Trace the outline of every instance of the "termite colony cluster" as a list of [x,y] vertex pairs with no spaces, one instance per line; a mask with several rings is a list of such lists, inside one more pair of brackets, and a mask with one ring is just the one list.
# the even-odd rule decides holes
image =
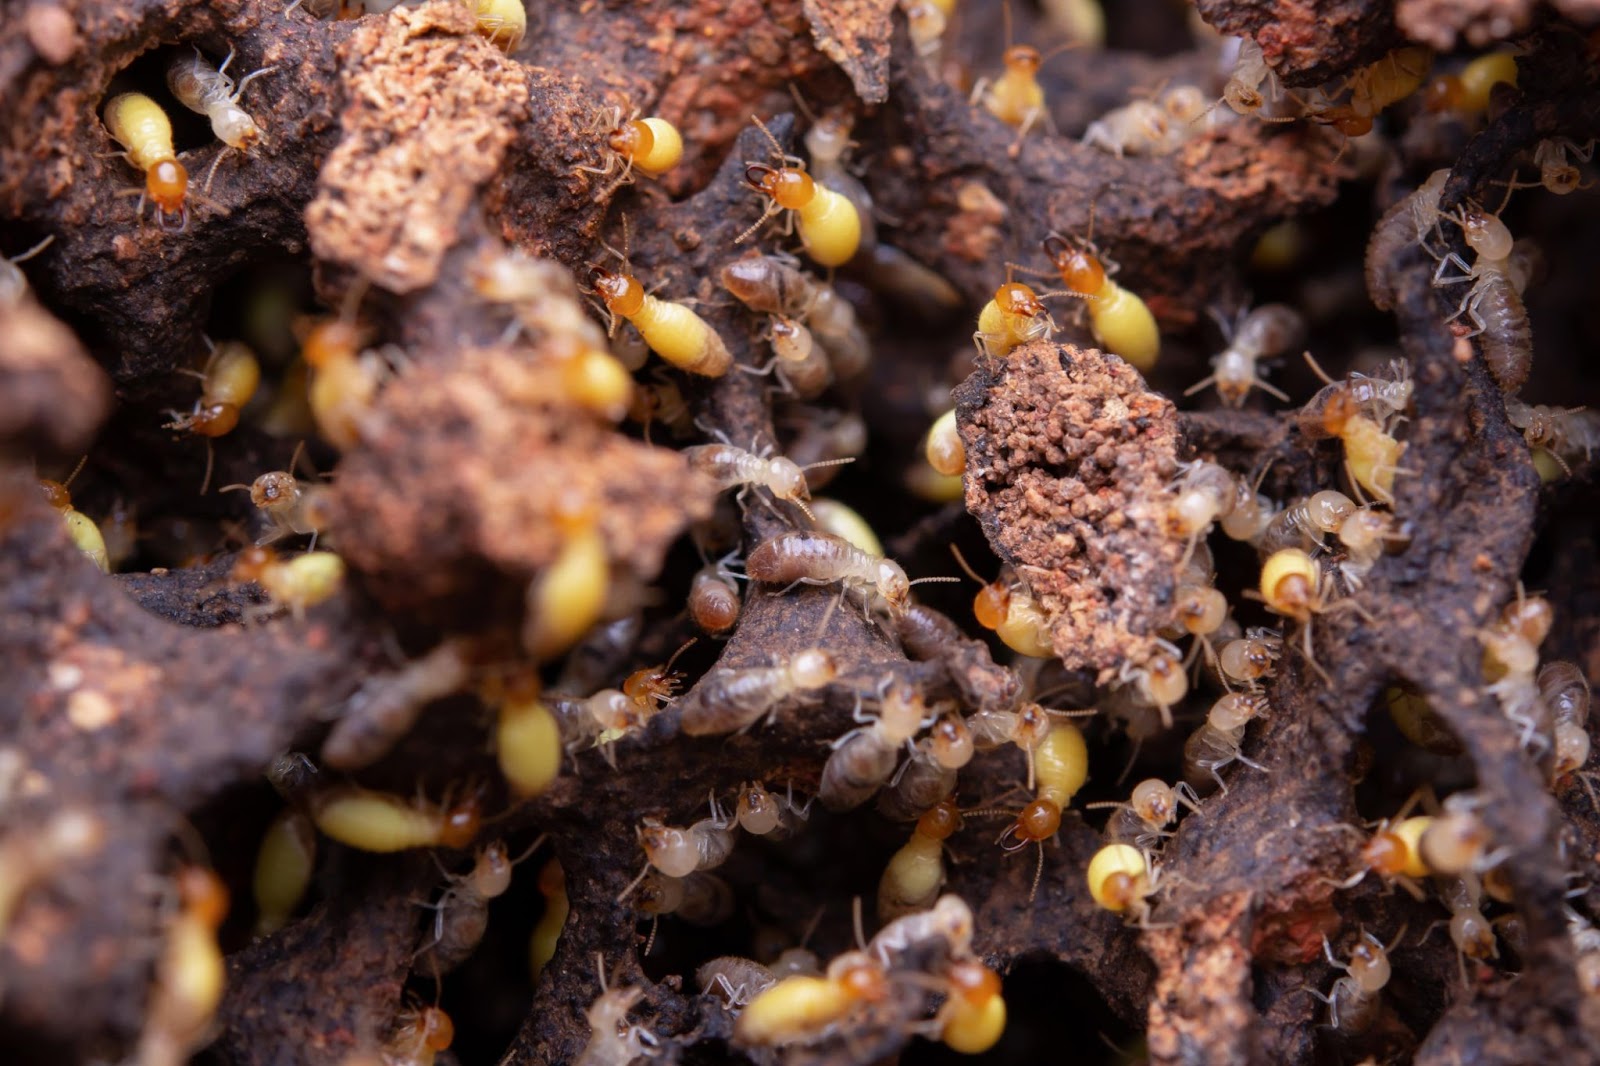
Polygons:
[[520,1063],[1054,1061],[1177,1062],[1600,1062],[1600,774],[1590,768],[1595,616],[1593,301],[1600,40],[1590,5],[1385,3],[1095,0],[574,4],[518,0],[33,1],[0,15],[0,360],[0,1041],[6,1062]]

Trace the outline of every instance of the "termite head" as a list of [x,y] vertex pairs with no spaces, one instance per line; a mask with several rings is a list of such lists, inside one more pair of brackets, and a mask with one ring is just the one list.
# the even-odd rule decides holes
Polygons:
[[637,156],[649,154],[654,145],[654,135],[647,123],[642,120],[635,119],[624,123],[609,133],[606,139],[609,147],[623,157],[631,159]]
[[240,552],[235,561],[231,573],[232,580],[239,582],[258,581],[277,561],[276,553],[269,547],[256,546],[247,548]]
[[478,856],[472,874],[478,892],[485,897],[494,898],[504,894],[509,888],[512,876],[512,863],[509,858],[505,844],[501,841],[495,841],[484,848]]
[[160,160],[147,170],[146,191],[149,198],[165,214],[179,214],[183,213],[188,183],[187,169],[174,159]]
[[271,471],[256,478],[249,488],[251,502],[257,509],[270,510],[293,502],[299,493],[297,479],[288,471]]
[[341,318],[332,318],[316,323],[306,335],[302,345],[301,355],[306,364],[313,369],[324,368],[335,362],[354,357],[368,339],[367,331],[355,323]]
[[177,890],[180,901],[186,912],[204,926],[213,929],[220,927],[228,909],[228,892],[221,880],[212,871],[199,867],[186,867],[177,874]]
[[781,499],[793,501],[809,501],[809,489],[805,473],[799,465],[784,457],[777,457],[769,461],[769,469],[770,486],[774,494]]
[[959,809],[948,799],[937,804],[922,814],[918,820],[916,834],[938,840],[946,840],[961,827],[962,821]]
[[805,136],[804,143],[814,162],[819,159],[837,160],[850,148],[851,120],[846,112],[825,114],[815,122]]
[[1042,842],[1054,836],[1059,829],[1062,817],[1061,807],[1051,800],[1039,798],[1030,802],[1023,807],[1012,824],[1001,835],[1000,842],[1006,851],[1014,851],[1031,843]]
[[1161,780],[1153,778],[1142,781],[1133,789],[1129,803],[1134,812],[1144,821],[1152,826],[1163,827],[1173,822],[1177,812],[1177,802],[1173,789]]
[[1264,99],[1259,91],[1254,87],[1237,80],[1230,80],[1225,86],[1223,92],[1224,99],[1231,109],[1240,114],[1249,114],[1258,111],[1264,104]]
[[1316,604],[1320,573],[1317,563],[1301,549],[1287,548],[1274,553],[1263,566],[1259,591],[1268,607],[1278,613],[1300,622],[1308,621]]
[[994,297],[994,302],[1003,314],[1014,317],[1029,318],[1043,317],[1047,314],[1047,310],[1032,288],[1023,283],[1009,282],[997,288]]
[[46,502],[54,509],[64,512],[72,509],[72,500],[69,490],[62,483],[48,479],[39,479],[39,485]]
[[214,403],[203,405],[194,413],[179,419],[169,425],[173,428],[181,429],[205,437],[220,437],[226,435],[237,427],[240,413],[238,407],[230,403]]
[[809,203],[815,194],[815,182],[805,171],[794,167],[775,168],[761,164],[751,164],[746,166],[745,179],[749,186],[767,196],[782,208],[795,210]]
[[1501,621],[1506,628],[1531,644],[1536,646],[1542,643],[1553,625],[1553,610],[1548,601],[1541,596],[1521,597],[1506,606],[1501,613]]
[[898,563],[888,559],[879,559],[875,569],[875,583],[878,593],[894,608],[903,608],[908,604],[910,593],[910,582],[904,570]]
[[832,656],[828,652],[814,648],[802,651],[795,655],[790,664],[791,676],[796,685],[803,689],[815,689],[831,683],[837,675],[837,666]]
[[1002,62],[1008,71],[1028,76],[1036,75],[1042,66],[1043,58],[1038,49],[1028,45],[1016,45],[1009,48],[1003,53]]
[[1370,934],[1364,934],[1362,939],[1352,948],[1347,965],[1350,975],[1364,991],[1375,991],[1387,984],[1392,971],[1385,947]]
[[645,294],[642,284],[631,274],[613,272],[602,267],[596,267],[593,271],[592,288],[610,311],[625,318],[636,314],[643,306]]
[[1510,255],[1514,241],[1508,228],[1498,217],[1479,208],[1474,207],[1465,211],[1461,219],[1461,224],[1468,244],[1482,257],[1493,260],[1502,260]]
[[448,848],[463,848],[472,842],[478,834],[482,823],[481,789],[472,789],[460,800],[442,809],[438,843]]
[[1055,265],[1064,285],[1073,292],[1085,295],[1095,295],[1105,285],[1106,271],[1101,261],[1085,247],[1071,243],[1058,235],[1053,234],[1044,239],[1043,250]]
[[935,762],[945,769],[959,769],[970,762],[975,752],[975,746],[971,731],[959,715],[946,715],[937,722],[930,732],[928,743],[930,752]]
[[828,965],[827,976],[851,999],[862,1002],[880,1002],[886,998],[890,990],[889,980],[882,965],[862,951],[851,951],[837,957]]

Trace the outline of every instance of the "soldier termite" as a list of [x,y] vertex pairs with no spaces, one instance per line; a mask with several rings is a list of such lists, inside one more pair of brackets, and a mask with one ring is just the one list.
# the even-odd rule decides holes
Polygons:
[[220,879],[210,871],[196,866],[179,871],[176,886],[181,908],[166,928],[136,1058],[142,1066],[181,1066],[203,1043],[225,988],[226,968],[216,935],[228,911],[228,894]]
[[296,619],[302,618],[307,609],[330,600],[342,590],[346,569],[343,560],[336,554],[326,551],[304,552],[284,561],[269,547],[252,547],[240,552],[230,572],[230,580],[236,583],[254,582],[265,592],[275,608],[287,607]]
[[783,211],[792,211],[803,247],[810,258],[822,267],[836,267],[852,259],[860,248],[862,224],[858,209],[849,199],[816,180],[805,171],[803,161],[785,154],[777,140],[759,119],[752,117],[771,145],[779,167],[752,162],[745,167],[745,184],[767,197],[768,203],[760,219],[736,238],[735,243],[742,243],[772,216]]
[[205,493],[209,485],[213,456],[210,440],[230,433],[238,424],[241,411],[254,395],[259,385],[261,374],[260,365],[254,353],[242,342],[232,341],[214,347],[203,370],[199,373],[202,383],[201,395],[188,415],[173,413],[173,420],[162,427],[195,434],[207,438],[207,466],[200,494]]
[[310,812],[318,829],[333,840],[359,850],[383,853],[426,847],[462,848],[473,842],[481,825],[480,797],[470,792],[461,799],[441,806],[422,801],[410,801],[395,795],[352,786],[339,786],[313,793],[309,799]]
[[910,913],[927,909],[933,905],[945,880],[943,856],[944,842],[961,826],[961,815],[954,803],[945,800],[928,809],[917,822],[910,840],[891,857],[879,881],[877,900],[877,914],[880,922],[887,923]]
[[1098,343],[1142,372],[1147,373],[1156,365],[1160,350],[1159,327],[1144,300],[1120,286],[1111,276],[1117,271],[1116,265],[1100,253],[1092,240],[1094,216],[1092,205],[1088,237],[1070,239],[1054,233],[1044,238],[1043,249],[1052,262],[1067,290],[1086,299],[1091,330]]
[[145,188],[138,191],[139,200],[135,213],[141,216],[146,199],[156,204],[159,224],[166,229],[168,216],[177,216],[177,230],[186,229],[188,221],[188,177],[186,169],[177,161],[170,120],[159,104],[145,94],[134,92],[121,94],[109,100],[104,110],[104,120],[111,135],[122,147],[127,161],[146,176]]
[[48,479],[39,479],[39,487],[47,503],[61,516],[63,524],[74,546],[104,573],[110,573],[110,564],[105,539],[100,529],[92,519],[74,507],[68,487],[88,460],[86,454],[63,483]]
[[603,202],[621,186],[632,181],[633,172],[657,179],[678,165],[683,155],[683,138],[675,125],[665,119],[655,116],[639,118],[637,110],[624,122],[622,108],[612,108],[609,131],[605,133],[602,150],[603,162],[601,167],[581,165],[574,169],[608,179],[615,172],[616,177],[595,193],[594,202]]

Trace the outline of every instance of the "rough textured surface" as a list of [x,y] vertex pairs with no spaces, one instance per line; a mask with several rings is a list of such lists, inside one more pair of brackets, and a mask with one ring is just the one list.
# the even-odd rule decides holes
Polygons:
[[981,523],[997,554],[1012,564],[1050,620],[1053,645],[1068,667],[1096,669],[1104,683],[1125,666],[1140,667],[1154,654],[1157,631],[1170,622],[1172,593],[1185,542],[1168,534],[1166,523],[1182,440],[1172,402],[1148,390],[1138,373],[1120,359],[1093,349],[1036,341],[988,362],[956,392],[958,420],[967,452],[966,505]]

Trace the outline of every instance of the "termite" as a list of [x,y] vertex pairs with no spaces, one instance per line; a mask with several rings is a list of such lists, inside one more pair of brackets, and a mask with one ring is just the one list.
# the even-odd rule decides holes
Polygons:
[[1049,335],[1055,331],[1055,324],[1040,297],[1031,287],[1022,283],[1008,281],[997,289],[993,297],[981,310],[974,342],[982,353],[997,358],[1007,355],[1014,348]]
[[[1435,820],[1432,815],[1406,816],[1411,806],[1409,801],[1395,817],[1383,819],[1362,846],[1359,853],[1360,869],[1347,879],[1332,883],[1338,888],[1350,888],[1360,883],[1368,873],[1375,873],[1387,883],[1398,884],[1416,899],[1422,899],[1424,894],[1418,882],[1433,874],[1419,844]],[[1349,832],[1359,832],[1348,825],[1331,827]]]
[[1324,537],[1336,532],[1358,507],[1346,494],[1333,490],[1323,490],[1295,501],[1273,518],[1255,546],[1263,556],[1269,556],[1284,548],[1295,548],[1308,551],[1324,546]]
[[784,391],[801,400],[813,399],[823,393],[833,381],[833,368],[823,347],[817,343],[811,331],[797,319],[775,316],[770,321],[767,334],[774,357],[766,367],[758,369],[743,368],[749,372],[760,374],[775,373]]
[[1100,254],[1092,239],[1094,220],[1092,207],[1089,234],[1086,238],[1070,240],[1053,232],[1043,242],[1044,253],[1050,258],[1067,290],[1086,298],[1091,330],[1098,343],[1140,371],[1147,373],[1155,366],[1160,350],[1160,332],[1153,316],[1141,298],[1125,289],[1112,279],[1117,267]]
[[[1290,121],[1283,118],[1269,118],[1259,115],[1269,96],[1274,99],[1278,97],[1278,82],[1276,74],[1267,66],[1260,46],[1253,38],[1238,38],[1237,57],[1231,74],[1224,87],[1221,102],[1225,102],[1238,115],[1260,117],[1265,121]],[[1264,83],[1267,88],[1268,96],[1264,96],[1261,90]]]
[[937,899],[945,880],[943,853],[945,842],[961,825],[961,815],[953,802],[945,800],[928,809],[917,822],[910,840],[891,857],[879,881],[877,900],[877,914],[880,922],[887,923],[908,914],[928,909]]
[[515,52],[526,35],[527,15],[524,0],[472,0],[476,32],[507,54]]
[[1586,765],[1590,753],[1591,741],[1586,725],[1590,702],[1590,689],[1586,678],[1576,664],[1565,661],[1551,661],[1539,670],[1536,681],[1543,703],[1551,713],[1554,755],[1552,778],[1557,781]]
[[140,193],[135,215],[142,215],[146,200],[156,204],[159,224],[166,229],[168,216],[177,215],[177,230],[186,229],[188,221],[188,173],[176,157],[170,120],[159,104],[143,93],[131,92],[115,96],[105,105],[104,118],[110,134],[125,149],[124,158],[146,176],[145,187]]
[[736,1013],[779,980],[770,968],[750,959],[733,956],[719,956],[701,965],[696,971],[696,981],[703,993],[716,996],[728,1010]]
[[291,807],[281,812],[269,826],[259,846],[253,874],[252,889],[257,910],[256,935],[267,936],[282,928],[298,908],[310,884],[316,858],[316,841],[314,825],[309,817],[297,808]]
[[[1441,256],[1432,283],[1437,287],[1470,282],[1470,288],[1447,322],[1465,314],[1475,327],[1466,336],[1481,336],[1480,351],[1484,364],[1503,392],[1514,395],[1526,381],[1532,362],[1532,333],[1525,307],[1507,271],[1514,242],[1509,230],[1499,218],[1476,205],[1460,207],[1454,214],[1440,214],[1461,227],[1468,245],[1477,255],[1470,265],[1457,253],[1449,250]],[[1461,273],[1447,276],[1448,267],[1455,267]]]
[[803,272],[785,257],[763,255],[752,252],[724,266],[720,275],[723,286],[750,309],[763,313],[792,318],[805,324],[829,354],[835,377],[846,382],[858,380],[868,368],[871,355],[870,344],[851,304],[830,285]]
[[1332,583],[1321,565],[1300,548],[1285,548],[1268,557],[1263,564],[1257,593],[1268,610],[1298,623],[1302,626],[1303,654],[1318,672],[1312,647],[1312,620],[1316,614],[1325,614],[1335,610],[1349,609],[1364,613],[1358,603],[1348,599],[1334,602]]
[[958,959],[951,962],[940,976],[947,989],[947,997],[934,1020],[941,1042],[960,1054],[980,1054],[993,1048],[1004,1033],[1008,1014],[999,975],[977,960]]
[[1331,396],[1324,407],[1322,415],[1322,427],[1327,434],[1338,437],[1343,443],[1346,470],[1352,482],[1379,502],[1389,506],[1394,503],[1393,486],[1396,475],[1401,472],[1398,464],[1407,446],[1389,433],[1376,421],[1359,412],[1357,402],[1346,390]]
[[536,692],[505,692],[497,702],[494,743],[498,765],[513,793],[519,797],[526,798],[541,794],[556,780],[560,771],[563,748],[562,728],[550,707],[539,698]]
[[1374,375],[1352,372],[1345,379],[1336,380],[1328,376],[1310,353],[1304,355],[1308,365],[1325,384],[1297,413],[1296,420],[1302,431],[1309,437],[1316,439],[1329,433],[1324,423],[1327,406],[1336,396],[1344,396],[1354,404],[1357,412],[1374,421],[1386,431],[1401,421],[1414,393],[1414,383],[1410,378],[1410,365],[1402,359],[1392,359]]
[[23,899],[29,891],[57,876],[63,867],[90,857],[102,849],[106,841],[105,825],[99,817],[83,809],[67,808],[51,814],[34,827],[12,829],[0,838],[0,937],[6,933]]
[[1553,611],[1542,597],[1524,597],[1519,590],[1518,599],[1505,607],[1499,618],[1478,636],[1484,648],[1482,666],[1489,693],[1496,697],[1506,718],[1520,729],[1519,743],[1536,754],[1548,749],[1551,740],[1544,735],[1549,726],[1542,720],[1549,712],[1543,702],[1536,678],[1540,647],[1553,623]]
[[1433,874],[1449,877],[1465,874],[1476,874],[1496,865],[1504,858],[1503,854],[1489,852],[1491,837],[1489,829],[1477,812],[1486,802],[1483,796],[1470,793],[1457,793],[1447,798],[1440,813],[1433,816],[1418,839],[1418,855]]
[[545,901],[544,909],[530,938],[530,967],[535,982],[553,957],[563,928],[570,911],[570,902],[566,894],[564,873],[558,858],[552,856],[540,871],[537,883],[539,891]]
[[593,290],[604,304],[611,318],[613,331],[617,318],[631,322],[652,350],[678,369],[712,378],[725,375],[733,364],[732,356],[713,327],[685,304],[663,300],[647,293],[641,283],[625,267],[620,274],[597,266],[593,272]]
[[970,729],[959,715],[947,714],[934,723],[927,736],[917,742],[913,755],[880,794],[878,810],[887,817],[896,820],[911,820],[954,793],[959,770],[970,762],[975,753],[975,742]]
[[[254,118],[238,104],[248,84],[255,79],[275,71],[276,67],[261,68],[246,75],[236,83],[225,73],[234,56],[232,49],[220,66],[214,69],[197,48],[192,55],[175,54],[167,67],[166,82],[174,97],[187,108],[208,118],[214,135],[229,149],[247,153],[258,143],[267,139]],[[218,154],[210,169],[205,187],[208,192],[217,166],[228,152],[224,151]]]
[[348,450],[360,441],[362,424],[376,397],[385,374],[379,357],[362,349],[370,338],[370,331],[355,321],[353,312],[362,292],[361,287],[353,287],[346,298],[347,306],[339,316],[319,321],[307,331],[303,340],[301,354],[309,374],[308,403],[319,434],[341,450]]
[[1423,185],[1393,205],[1380,218],[1367,243],[1364,261],[1365,280],[1370,299],[1379,310],[1389,310],[1395,306],[1396,286],[1395,268],[1406,249],[1422,240],[1435,223],[1442,191],[1450,173],[1448,167],[1433,171]]
[[213,872],[199,867],[186,867],[177,874],[177,891],[181,910],[167,925],[137,1051],[137,1061],[143,1066],[181,1066],[204,1042],[223,993],[227,970],[216,935],[228,911],[228,891]]
[[665,119],[655,116],[639,118],[637,111],[625,122],[621,108],[612,108],[610,128],[604,135],[602,167],[580,165],[576,169],[605,178],[616,172],[618,176],[596,193],[594,200],[600,203],[621,186],[630,182],[635,171],[651,178],[659,178],[677,166],[683,155],[683,138],[675,125]]
[[1470,874],[1436,878],[1435,883],[1441,901],[1452,915],[1445,924],[1452,942],[1456,948],[1463,986],[1468,986],[1467,958],[1482,961],[1498,958],[1499,954],[1493,927],[1482,911],[1482,890],[1477,878]]
[[853,719],[863,724],[835,740],[822,772],[818,795],[825,807],[835,812],[852,809],[866,802],[889,780],[901,755],[924,725],[927,708],[920,694],[911,686],[891,680],[879,692],[877,718],[864,717],[859,696]]
[[589,1040],[574,1062],[576,1066],[616,1066],[633,1062],[645,1056],[657,1042],[655,1035],[641,1025],[628,1020],[628,1015],[644,994],[643,986],[608,989],[601,956],[597,951],[596,958],[601,993],[584,1012],[591,1031]]
[[649,817],[637,829],[638,840],[646,858],[646,864],[639,876],[619,895],[619,901],[631,893],[653,869],[670,878],[683,878],[698,870],[711,870],[723,864],[731,854],[736,842],[736,822],[725,815],[712,795],[710,817],[701,819],[686,828],[667,826]]
[[832,656],[822,649],[812,648],[782,658],[772,666],[738,668],[720,667],[705,675],[680,705],[682,731],[691,736],[726,734],[748,728],[765,715],[774,714],[787,700],[815,693],[832,682],[837,674],[837,667]]
[[1280,355],[1302,343],[1306,330],[1304,319],[1296,310],[1284,304],[1268,304],[1241,314],[1231,328],[1220,315],[1217,320],[1229,345],[1212,359],[1213,373],[1185,391],[1184,395],[1191,395],[1213,384],[1224,407],[1242,408],[1252,387],[1258,388],[1287,403],[1290,397],[1264,379],[1264,371],[1257,365],[1260,360]]
[[1416,46],[1405,46],[1393,50],[1375,62],[1359,68],[1345,79],[1339,91],[1350,91],[1349,101],[1335,106],[1312,108],[1311,117],[1316,121],[1332,125],[1349,138],[1371,133],[1376,117],[1385,109],[1420,89],[1431,66],[1432,56],[1427,49]]
[[490,902],[509,890],[515,865],[533,851],[541,841],[537,841],[519,858],[511,859],[503,842],[495,841],[479,850],[472,869],[453,881],[441,898],[434,904],[435,918],[425,943],[419,947],[411,965],[415,972],[436,978],[457,968],[475,951],[487,930]]
[[19,255],[10,258],[0,257],[0,308],[8,308],[16,305],[29,290],[29,284],[26,276],[17,265],[37,256],[47,249],[55,240],[53,233]]
[[736,801],[735,816],[741,828],[753,835],[762,836],[775,835],[780,837],[788,832],[793,817],[806,818],[809,812],[810,800],[802,806],[795,804],[791,789],[787,800],[766,789],[759,783],[751,783],[741,788]]
[[[1003,72],[993,80],[981,79],[974,85],[969,102],[974,105],[980,104],[994,117],[1017,130],[1017,135],[1007,153],[1014,158],[1019,154],[1022,141],[1035,124],[1040,122],[1051,123],[1045,104],[1044,91],[1038,80],[1038,74],[1047,57],[1036,48],[1026,45],[1011,45],[1002,55]],[[1004,8],[1008,17],[1009,8]]]
[[307,609],[332,599],[342,589],[346,570],[343,560],[336,554],[326,551],[305,552],[283,561],[270,547],[252,547],[240,552],[230,572],[230,579],[237,583],[253,582],[259,585],[275,606],[288,608],[296,619],[302,618]]
[[1535,148],[1533,161],[1540,171],[1540,185],[1552,194],[1563,195],[1591,187],[1595,182],[1582,182],[1580,169],[1568,159],[1568,154],[1583,162],[1589,162],[1593,157],[1595,141],[1591,140],[1581,147],[1570,140],[1557,138],[1541,141]]
[[68,487],[88,459],[86,455],[63,483],[48,479],[39,479],[40,489],[47,503],[60,515],[69,537],[76,548],[80,551],[104,573],[111,572],[106,542],[100,529],[92,519],[74,507]]
[[1157,891],[1160,881],[1160,868],[1153,865],[1147,852],[1123,843],[1112,843],[1103,846],[1092,856],[1086,872],[1086,879],[1092,900],[1103,909],[1132,917],[1140,927],[1148,927],[1152,907],[1149,901]]
[[425,654],[405,664],[400,670],[371,677],[351,696],[320,751],[323,761],[336,770],[355,770],[380,760],[412,729],[425,706],[465,688],[469,675],[471,644],[462,639],[447,639]]
[[1188,692],[1189,684],[1182,653],[1167,641],[1158,641],[1156,650],[1142,664],[1131,660],[1125,661],[1117,676],[1118,684],[1128,688],[1136,702],[1158,710],[1163,728],[1170,729],[1173,723],[1171,708],[1181,702]]
[[1381,990],[1387,985],[1391,975],[1389,956],[1404,934],[1403,928],[1395,942],[1387,947],[1369,932],[1364,932],[1351,950],[1348,962],[1342,964],[1334,957],[1331,946],[1324,937],[1324,953],[1331,965],[1344,972],[1326,996],[1313,989],[1306,990],[1328,1005],[1331,1027],[1345,1034],[1358,1034],[1371,1027],[1375,1020]]
[[285,537],[311,534],[310,549],[314,549],[322,526],[326,524],[326,490],[317,483],[302,484],[293,474],[303,444],[295,449],[288,470],[271,471],[261,475],[248,485],[240,483],[223,486],[218,491],[248,491],[251,502],[269,521],[269,527],[255,542],[257,546],[269,545]]
[[[716,483],[720,492],[738,486],[741,496],[751,488],[764,488],[776,498],[796,505],[810,518],[814,518],[809,507],[809,489],[804,468],[781,456],[769,458],[729,444],[711,444],[690,447],[682,450],[690,469],[699,471]],[[833,460],[827,465],[837,465],[851,460]]]
[[824,976],[797,974],[783,978],[753,999],[735,1021],[734,1043],[747,1046],[776,1046],[816,1039],[861,1006],[884,1001],[890,993],[889,979],[882,964],[864,952],[849,952],[831,961]]
[[454,1041],[454,1023],[446,1012],[435,1006],[420,1006],[406,1008],[398,1016],[395,1028],[384,1044],[382,1059],[383,1066],[433,1066],[437,1058],[437,1053],[448,1049]]
[[975,921],[971,907],[958,895],[946,894],[939,897],[930,908],[909,913],[885,924],[866,946],[865,954],[887,968],[898,966],[904,957],[931,943],[941,942],[944,956],[955,959],[972,958]]
[[1184,766],[1186,779],[1193,788],[1209,787],[1208,775],[1226,794],[1227,787],[1220,774],[1221,769],[1236,761],[1262,772],[1268,772],[1266,767],[1242,754],[1242,745],[1247,724],[1267,711],[1270,707],[1266,695],[1259,693],[1229,693],[1218,699],[1209,710],[1205,722],[1189,737],[1184,746]]
[[1569,474],[1568,458],[1575,459],[1580,452],[1585,460],[1589,459],[1600,438],[1600,415],[1589,412],[1584,408],[1565,408],[1546,405],[1529,405],[1517,397],[1508,395],[1504,398],[1508,422],[1521,432],[1530,449],[1546,451]]
[[737,623],[741,610],[741,596],[737,583],[720,564],[709,564],[697,571],[692,581],[687,601],[687,608],[692,619],[704,632],[716,636],[726,634]]
[[952,547],[952,552],[961,568],[981,586],[973,601],[973,614],[979,625],[994,632],[1007,646],[1021,655],[1043,659],[1054,658],[1055,653],[1050,633],[1050,620],[1038,606],[1025,586],[1015,579],[1009,568],[1004,568],[994,581],[986,582],[972,569],[958,549]]
[[1104,838],[1109,843],[1125,843],[1146,851],[1155,850],[1170,833],[1169,828],[1177,818],[1180,806],[1199,812],[1199,797],[1187,783],[1179,782],[1175,787],[1155,778],[1140,781],[1132,790],[1129,800],[1087,804],[1085,809],[1115,808],[1105,827]]
[[1498,84],[1517,85],[1517,66],[1515,54],[1508,51],[1497,51],[1473,58],[1456,74],[1442,75],[1429,83],[1424,93],[1423,106],[1430,112],[1453,112],[1467,119],[1481,115],[1488,109],[1492,88]]
[[201,394],[189,415],[177,415],[162,427],[195,434],[208,439],[207,469],[201,491],[203,495],[209,484],[212,461],[209,440],[231,433],[238,424],[241,411],[254,395],[259,385],[261,374],[259,361],[249,347],[240,342],[230,341],[215,347],[199,375],[202,383]]
[[776,139],[759,119],[751,117],[767,138],[780,165],[776,167],[751,162],[745,166],[745,184],[767,198],[768,203],[761,217],[734,240],[736,244],[743,242],[770,218],[781,211],[793,211],[803,248],[812,260],[822,267],[836,267],[852,259],[860,248],[862,224],[858,210],[849,199],[816,180],[805,170],[803,161],[785,154]]
[[526,591],[522,641],[524,648],[538,660],[551,659],[569,649],[602,617],[612,586],[610,562],[604,537],[599,526],[599,507],[579,493],[558,501],[551,520],[562,537],[555,555],[543,571],[530,581]]
[[1035,797],[1017,813],[1014,821],[1001,833],[999,841],[1005,850],[1014,851],[1033,843],[1039,846],[1039,858],[1030,897],[1036,892],[1043,865],[1043,843],[1059,831],[1063,812],[1088,778],[1088,753],[1082,733],[1075,725],[1065,721],[1054,721],[1032,754],[1032,758],[1037,786]]
[[359,850],[382,853],[429,847],[464,848],[474,840],[481,825],[480,797],[473,792],[450,804],[436,805],[422,801],[410,801],[395,795],[349,785],[320,790],[310,797],[309,808],[318,830],[333,840]]
[[1196,86],[1178,85],[1165,90],[1157,99],[1140,99],[1111,111],[1089,124],[1082,139],[1083,144],[1098,147],[1118,157],[1171,154],[1203,129],[1198,123],[1208,114],[1204,96]]
[[888,559],[869,555],[842,538],[816,531],[791,531],[770,537],[755,548],[746,559],[746,573],[752,580],[767,584],[841,585],[848,592],[858,592],[869,602],[881,600],[893,612],[904,608],[909,600],[911,583],[898,563]]

